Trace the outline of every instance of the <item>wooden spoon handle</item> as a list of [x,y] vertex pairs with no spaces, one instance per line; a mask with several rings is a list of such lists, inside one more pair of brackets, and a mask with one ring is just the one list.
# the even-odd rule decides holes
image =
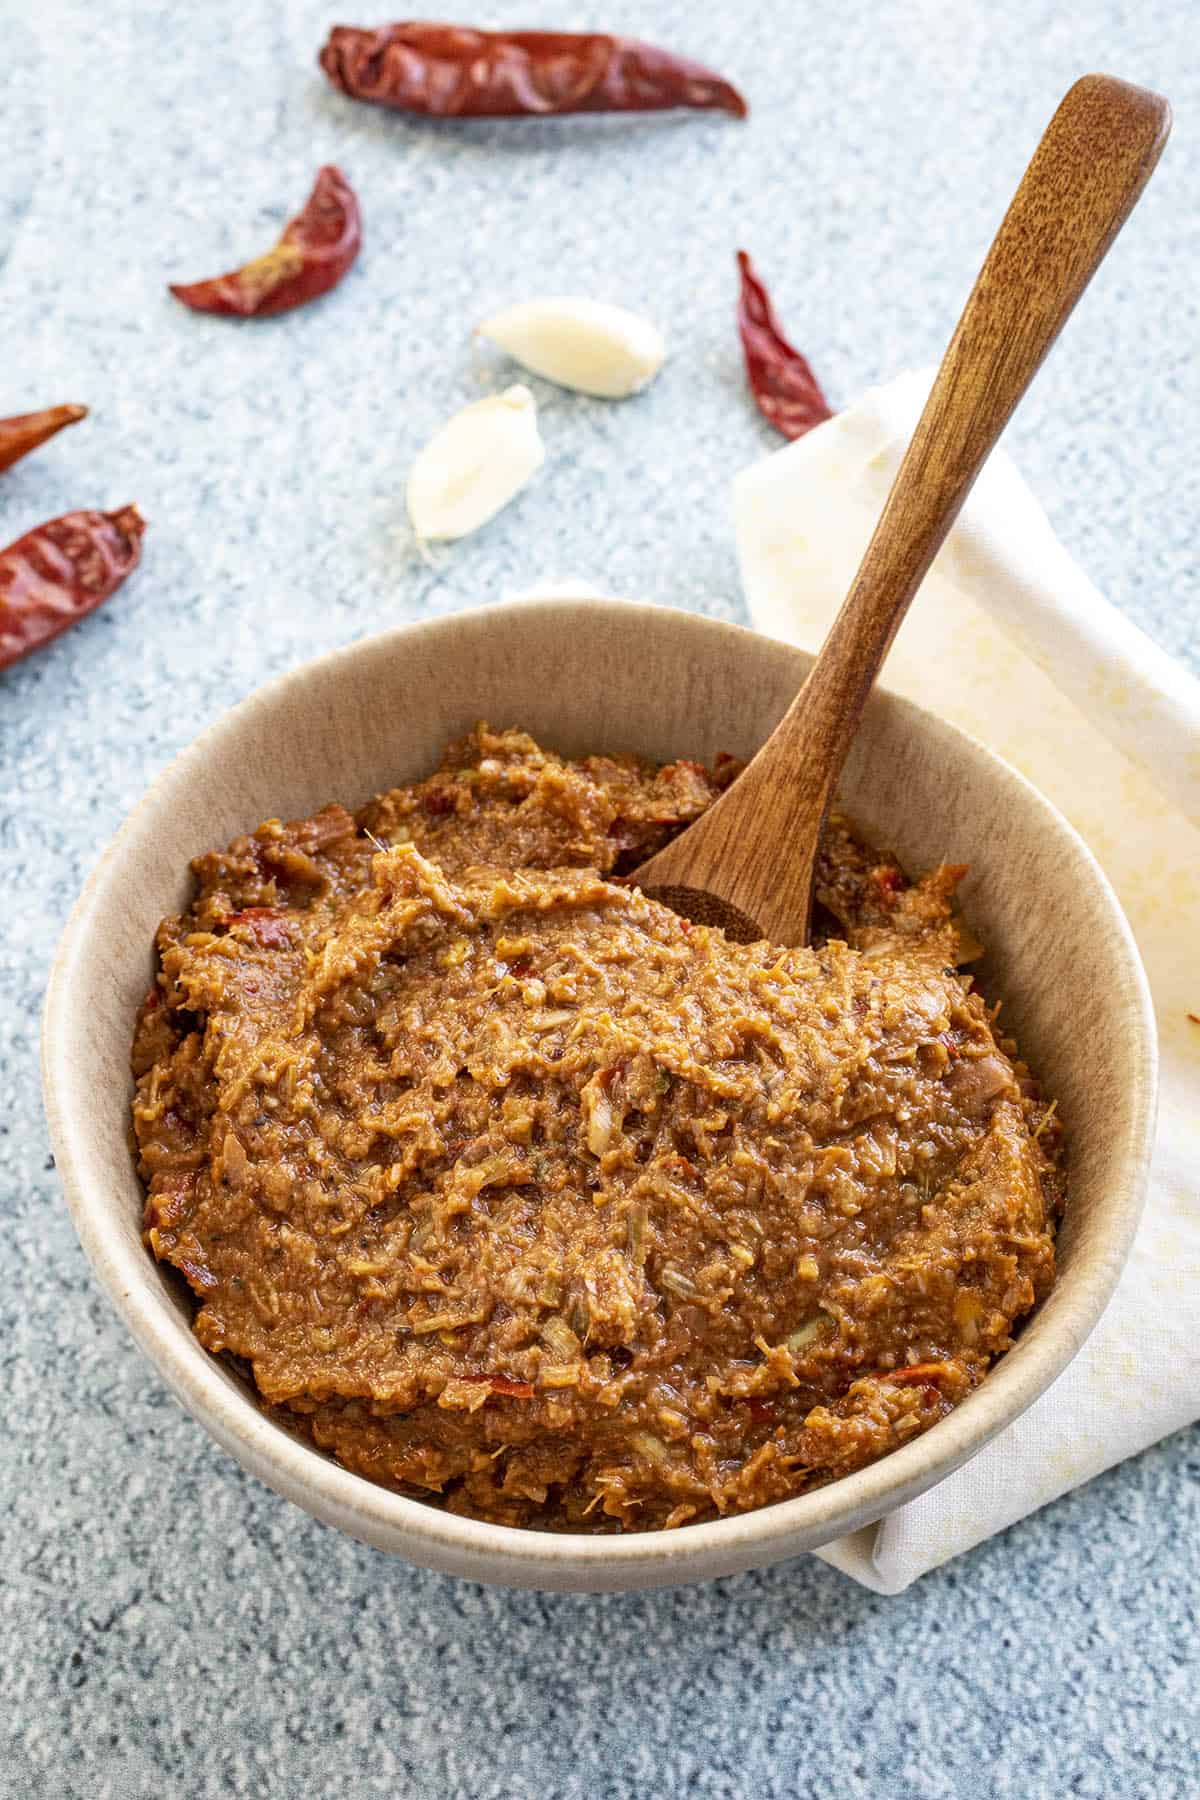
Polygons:
[[1170,129],[1170,107],[1160,96],[1104,75],[1088,75],[1073,85],[1050,122],[996,236],[966,305],[855,579],[805,684],[782,721],[734,786],[695,824],[636,873],[639,881],[706,888],[750,917],[776,942],[806,942],[818,835],[871,687],[904,614],[995,442],[1152,173]]
[[1071,87],[1051,121],[1012,201],[969,296],[855,579],[805,687],[779,730],[800,726],[792,743],[778,742],[777,753],[799,759],[791,768],[815,767],[816,748],[828,773],[822,804],[828,804],[864,704],[896,631],[995,443],[1152,174],[1170,129],[1170,107],[1160,96],[1110,77],[1090,74]]

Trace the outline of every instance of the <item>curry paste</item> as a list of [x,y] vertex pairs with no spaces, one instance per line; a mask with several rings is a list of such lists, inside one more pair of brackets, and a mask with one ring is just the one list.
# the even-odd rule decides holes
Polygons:
[[732,944],[615,880],[703,810],[737,769],[614,757],[563,761],[522,734],[478,727],[428,780],[382,795],[355,816],[333,804],[306,821],[268,824],[195,862],[196,899],[158,931],[159,972],[137,1024],[135,1120],[150,1250],[184,1274],[197,1300],[195,1331],[208,1350],[242,1359],[266,1405],[363,1476],[478,1518],[545,1529],[636,1530],[684,1524],[781,1500],[864,1465],[936,1423],[978,1382],[1053,1278],[1053,1227],[1061,1196],[1055,1120],[960,964],[976,951],[953,915],[954,867],[914,883],[838,818],[826,830],[818,881],[820,930],[811,949]]

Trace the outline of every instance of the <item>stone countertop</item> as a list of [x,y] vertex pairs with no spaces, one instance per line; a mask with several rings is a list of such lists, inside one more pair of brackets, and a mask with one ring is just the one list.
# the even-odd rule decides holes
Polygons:
[[[10,1742],[0,1768],[3,1796],[587,1796],[1120,1797],[1195,1794],[1200,1441],[1182,1433],[887,1601],[810,1559],[698,1589],[608,1598],[506,1594],[414,1571],[321,1527],[243,1474],[174,1403],[120,1328],[79,1253],[48,1154],[35,1062],[46,964],[84,874],[149,780],[203,725],[273,672],[362,634],[572,573],[611,590],[741,617],[728,499],[731,474],[776,443],[747,402],[733,326],[734,248],[750,249],[835,404],[899,368],[934,360],[1038,134],[1071,79],[1096,66],[1163,89],[1176,103],[1176,137],[1144,202],[1017,419],[1008,441],[1067,543],[1108,595],[1193,667],[1200,655],[1197,304],[1200,238],[1189,137],[1200,100],[1192,24],[1178,3],[839,6],[612,1],[602,13],[496,0],[486,22],[625,29],[689,51],[738,80],[753,103],[747,126],[713,116],[437,126],[350,104],[313,67],[331,12],[314,0],[167,9],[136,1],[0,0],[0,413],[81,399],[93,417],[2,478],[0,543],[63,509],[138,501],[150,522],[142,570],[103,611],[0,680],[0,841],[8,906],[0,952],[0,1358],[9,1442],[0,1464],[0,1689]],[[536,384],[550,460],[534,486],[480,535],[424,564],[406,535],[402,495],[409,460],[431,430],[503,369],[469,342],[469,327],[500,302],[550,290],[606,294],[656,316],[674,352],[658,383],[633,403],[611,407]],[[363,198],[367,246],[339,292],[307,312],[246,326],[198,318],[170,302],[163,284],[223,270],[268,246],[327,159],[342,163]]]

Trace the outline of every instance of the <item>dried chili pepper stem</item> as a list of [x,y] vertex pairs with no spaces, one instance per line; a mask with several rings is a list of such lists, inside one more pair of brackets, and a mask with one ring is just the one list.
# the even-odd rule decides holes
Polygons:
[[85,418],[88,410],[85,406],[69,404],[30,413],[0,419],[0,472],[4,471],[63,429]]
[[361,214],[355,194],[339,169],[331,165],[321,167],[309,198],[301,212],[288,223],[278,243],[264,255],[223,276],[191,284],[170,284],[170,293],[195,311],[240,317],[269,316],[300,306],[332,289],[352,266],[362,243]]
[[376,29],[335,26],[318,59],[332,84],[351,97],[430,117],[503,117],[594,112],[636,112],[674,108],[720,110],[744,118],[747,103],[732,84],[700,64],[636,40],[604,34],[539,31],[486,31],[445,23],[406,20]]
[[807,360],[787,339],[776,316],[768,294],[746,251],[737,251],[740,280],[738,323],[750,387],[760,411],[786,438],[795,439],[834,415]]
[[75,511],[43,523],[0,551],[0,669],[9,666],[53,639],[103,603],[117,589],[139,561],[145,523],[135,505],[113,512]]

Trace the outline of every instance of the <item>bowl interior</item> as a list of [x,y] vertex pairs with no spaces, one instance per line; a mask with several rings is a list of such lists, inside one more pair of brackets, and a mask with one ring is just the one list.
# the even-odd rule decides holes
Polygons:
[[520,1531],[454,1518],[354,1477],[262,1417],[249,1394],[193,1340],[185,1299],[155,1268],[140,1243],[141,1192],[130,1160],[128,1055],[134,1012],[152,976],[152,935],[161,916],[187,904],[187,860],[272,816],[301,817],[334,798],[356,806],[374,792],[430,771],[444,743],[482,717],[497,727],[518,725],[561,752],[634,749],[657,758],[750,755],[784,712],[811,660],[798,650],[695,615],[610,602],[546,601],[477,610],[368,640],[284,677],[228,713],[166,771],[127,822],[84,890],[58,952],[47,1002],[44,1047],[47,1104],[58,1162],[84,1248],[139,1341],[183,1401],[251,1471],[327,1520],[424,1565],[508,1584],[598,1589],[697,1579],[777,1560],[867,1523],[943,1477],[1022,1411],[1066,1365],[1096,1321],[1122,1266],[1140,1211],[1153,1121],[1155,1054],[1151,1006],[1136,951],[1113,894],[1080,839],[1025,781],[961,733],[884,691],[874,695],[844,776],[842,800],[875,843],[894,848],[911,872],[948,860],[970,863],[962,907],[987,949],[989,982],[1023,1051],[1059,1104],[1070,1142],[1070,1196],[1056,1289],[979,1390],[930,1433],[868,1469],[810,1495],[731,1520],[616,1540]]

